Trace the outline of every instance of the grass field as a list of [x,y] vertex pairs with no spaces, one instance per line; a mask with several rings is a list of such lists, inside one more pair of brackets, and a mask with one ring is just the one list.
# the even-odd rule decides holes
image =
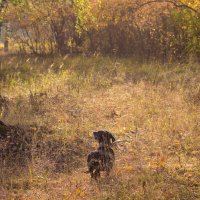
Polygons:
[[[174,63],[163,64],[155,63],[138,63],[130,58],[123,58],[119,59],[106,57],[68,57],[54,56],[50,57],[18,56],[0,57],[0,95],[7,100],[0,102],[0,119],[7,124],[30,126],[43,126],[51,130],[51,135],[43,130],[42,135],[33,134],[33,144],[31,150],[31,157],[24,166],[19,162],[9,162],[9,155],[6,162],[1,159],[0,188],[0,199],[36,200],[89,199],[101,200],[105,199],[132,200],[153,199],[160,200],[196,200],[200,198],[200,65],[193,63],[184,64]],[[130,142],[122,143],[120,149],[115,148],[117,161],[110,177],[102,176],[99,182],[91,181],[89,176],[83,172],[86,170],[86,155],[97,147],[92,136],[92,131],[101,129],[113,132],[117,139],[126,139]],[[38,145],[43,144],[38,155],[37,151]],[[134,130],[138,130],[138,134],[133,134]]]

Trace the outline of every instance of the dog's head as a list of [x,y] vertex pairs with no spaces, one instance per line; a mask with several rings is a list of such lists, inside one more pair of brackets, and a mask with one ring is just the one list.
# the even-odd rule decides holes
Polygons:
[[107,131],[95,131],[94,133],[93,131],[94,138],[97,142],[98,141],[99,144],[107,145],[110,146],[115,140],[114,136],[112,135],[113,134]]

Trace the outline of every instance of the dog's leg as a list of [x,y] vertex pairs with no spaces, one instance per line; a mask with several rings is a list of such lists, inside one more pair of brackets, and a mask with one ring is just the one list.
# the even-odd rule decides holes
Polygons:
[[100,170],[97,170],[96,173],[97,178],[100,178]]
[[91,174],[91,179],[95,179],[95,175],[92,171]]
[[95,180],[96,180],[97,182],[100,177],[100,171],[99,170],[95,170],[94,175]]

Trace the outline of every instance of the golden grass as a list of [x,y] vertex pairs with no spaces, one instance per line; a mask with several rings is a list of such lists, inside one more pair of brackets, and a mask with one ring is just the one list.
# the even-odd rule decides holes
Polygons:
[[[7,173],[1,174],[2,190],[5,199],[100,199],[164,199],[199,199],[200,173],[199,151],[200,135],[200,117],[199,96],[200,66],[196,64],[174,64],[162,65],[154,63],[144,64],[139,64],[130,59],[92,58],[77,57],[71,58],[58,56],[53,58],[27,57],[18,58],[16,57],[2,58],[0,69],[1,85],[0,83],[1,94],[9,99],[7,112],[2,108],[2,120],[9,124],[31,124],[46,125],[55,132],[51,135],[45,135],[44,141],[65,141],[66,144],[71,143],[67,148],[72,151],[75,147],[79,152],[78,159],[81,164],[69,163],[74,170],[67,172],[55,172],[54,160],[50,160],[45,157],[33,157],[28,166],[18,174],[2,168]],[[108,130],[114,133],[117,139],[126,139],[130,141],[123,144],[120,149],[115,148],[117,160],[116,165],[111,177],[102,179],[97,183],[91,182],[89,176],[83,173],[86,168],[86,154],[94,149],[96,145],[92,138],[92,131],[101,129]],[[135,135],[131,132],[137,128],[140,134]],[[79,136],[83,143],[75,143]],[[66,145],[56,150],[66,150]]]

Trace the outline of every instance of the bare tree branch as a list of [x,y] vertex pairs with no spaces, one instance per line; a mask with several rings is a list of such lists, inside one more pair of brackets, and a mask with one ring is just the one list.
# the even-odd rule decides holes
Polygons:
[[199,11],[195,9],[190,6],[188,6],[188,5],[176,0],[150,0],[152,1],[148,1],[144,3],[140,4],[137,5],[139,6],[135,8],[136,10],[141,8],[147,5],[149,5],[155,3],[170,3],[174,5],[175,7],[180,8],[186,8],[196,13],[196,14],[200,14],[200,13]]

